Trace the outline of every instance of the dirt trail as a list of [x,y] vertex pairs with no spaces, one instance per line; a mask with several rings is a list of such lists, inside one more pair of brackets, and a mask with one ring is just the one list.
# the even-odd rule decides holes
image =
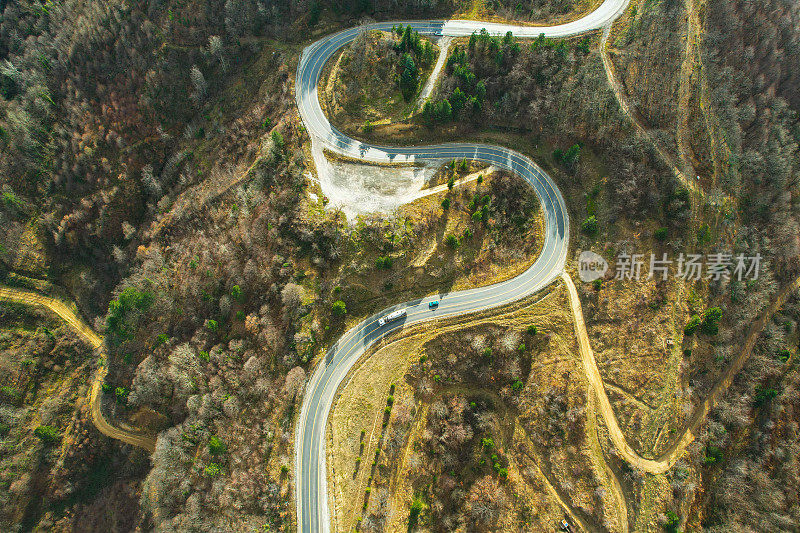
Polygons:
[[800,277],[793,282],[784,287],[778,294],[769,307],[764,310],[759,317],[750,327],[742,349],[712,389],[705,401],[695,409],[682,435],[672,444],[666,450],[662,455],[662,461],[670,461],[670,466],[675,462],[675,458],[680,455],[693,440],[705,418],[731,384],[734,378],[743,367],[749,358],[756,343],[762,331],[771,317],[778,311],[792,292],[800,287]]
[[750,357],[752,350],[768,320],[783,304],[790,293],[800,286],[800,278],[783,288],[772,303],[750,327],[742,350],[723,374],[704,402],[696,408],[684,430],[676,440],[655,460],[641,457],[626,441],[609,400],[590,345],[579,298],[574,284],[569,274],[565,272],[561,275],[567,289],[574,318],[574,325],[579,344],[580,354],[587,378],[597,397],[602,415],[613,443],[622,457],[630,464],[649,473],[656,474],[664,473],[672,467],[695,437],[708,414],[731,384],[734,378]]
[[257,154],[253,163],[243,170],[239,166],[236,170],[214,169],[211,176],[181,193],[177,196],[169,211],[156,221],[152,222],[149,230],[152,238],[159,236],[174,223],[180,222],[187,213],[198,211],[211,202],[248,178],[261,160],[261,154]]
[[689,125],[691,112],[692,98],[695,98],[704,122],[710,144],[710,153],[713,171],[711,178],[711,186],[716,187],[720,176],[725,172],[725,161],[729,160],[729,151],[724,138],[716,134],[719,130],[711,102],[710,89],[702,56],[702,43],[704,28],[702,16],[706,9],[706,0],[685,0],[687,27],[685,55],[680,74],[678,113],[678,124],[676,138],[679,156],[685,171],[694,176],[696,172],[690,156],[692,150],[690,142],[691,133]]
[[[591,532],[599,530],[591,524],[582,509],[573,506],[567,494],[556,486],[545,468],[539,464],[539,459],[532,451],[535,447],[517,415],[503,400],[496,391],[458,384],[444,385],[437,393],[437,397],[443,394],[455,394],[483,396],[492,400],[506,426],[511,426],[509,433],[502,438],[507,443],[516,442],[518,437],[527,443],[527,449],[518,450],[529,458],[548,494],[553,497],[579,531]],[[605,482],[610,483],[610,489],[615,499],[615,505],[620,524],[621,532],[628,533],[627,510],[626,501],[618,480],[602,456],[594,460]],[[447,325],[429,324],[431,328],[435,327],[440,334],[461,330],[471,325],[487,323],[501,323],[516,311],[513,306],[498,314],[468,318],[461,316]],[[426,403],[415,415],[411,430],[401,458],[397,463],[396,471],[403,471],[407,468],[410,446],[425,425],[430,404]],[[429,334],[427,330],[422,332],[414,331],[404,333],[387,343],[375,347],[371,355],[391,345],[415,336],[425,336]],[[527,307],[537,304],[551,297],[554,292],[548,292],[521,307]],[[592,434],[587,430],[587,437],[602,455],[596,431]],[[366,483],[361,475],[355,494],[363,493]],[[331,432],[326,435],[329,442],[326,453],[330,454],[333,447]],[[377,432],[377,424],[380,418],[376,416],[371,435]],[[359,366],[350,370],[353,375],[363,369]],[[355,515],[351,513],[348,523],[353,524]],[[392,488],[396,488],[397,478],[392,479]],[[370,450],[371,445],[367,445],[364,450]],[[349,385],[343,383],[342,390]],[[332,500],[335,506],[336,496]],[[343,498],[340,491],[338,498]],[[334,476],[332,484],[336,485]],[[341,401],[341,396],[335,402]],[[337,523],[337,530],[341,529]]]
[[[567,494],[558,489],[548,473],[549,467],[542,468],[537,457],[532,452],[535,448],[527,431],[521,423],[517,414],[510,409],[499,395],[494,391],[462,385],[450,385],[444,387],[437,395],[452,393],[465,395],[482,396],[491,399],[504,422],[510,429],[503,438],[507,448],[511,449],[511,442],[517,437],[525,440],[528,446],[523,449],[519,450],[531,460],[547,491],[558,503],[574,524],[578,525],[581,531],[591,532],[598,530],[590,524],[583,510],[572,505]],[[611,486],[616,496],[621,498],[623,510],[625,503],[624,496],[617,492],[619,485],[616,478],[612,475]],[[622,531],[627,533],[627,513],[625,509],[623,516],[624,524]],[[608,468],[601,455],[600,461],[602,465],[598,465],[601,471],[605,472],[603,467]]]
[[[501,169],[494,165],[490,165],[490,166],[454,180],[453,187],[458,187],[472,182],[478,180],[478,178],[485,177],[501,171]],[[423,189],[415,195],[414,200],[447,191],[451,187],[446,183],[426,189]]]
[[579,298],[574,283],[567,272],[562,274],[562,279],[566,286],[574,319],[574,326],[579,346],[579,351],[587,379],[594,390],[599,404],[599,408],[608,429],[612,441],[620,454],[626,461],[642,470],[652,473],[663,473],[673,465],[667,461],[646,459],[638,455],[626,441],[609,400],[592,350],[590,345]]
[[[22,289],[0,286],[0,302],[7,301],[25,305],[42,307],[49,310],[63,320],[77,332],[96,350],[105,356],[105,349],[102,338],[78,317],[74,309],[60,300]],[[90,406],[93,422],[99,431],[107,436],[145,449],[151,453],[155,450],[155,437],[148,434],[120,429],[108,422],[102,411],[102,386],[107,370],[103,365],[96,372],[92,383],[90,395]]]
[[679,157],[685,171],[689,172],[690,176],[696,174],[689,156],[691,149],[689,141],[689,128],[691,98],[693,91],[693,86],[692,82],[698,61],[697,51],[699,43],[701,27],[697,10],[695,4],[695,0],[686,0],[685,5],[687,20],[687,30],[685,52],[679,77],[678,104],[678,122],[676,136],[676,143]]
[[425,102],[429,99],[440,77],[447,58],[449,47],[453,37],[440,37],[438,44],[439,50],[439,55],[433,69],[421,91],[416,104],[413,110],[421,110],[424,106]]
[[695,52],[697,56],[696,60],[699,80],[699,104],[706,126],[711,145],[710,149],[713,165],[713,185],[717,186],[718,179],[727,171],[727,162],[730,161],[731,152],[724,135],[720,134],[720,128],[718,118],[714,111],[711,96],[711,88],[709,84],[706,68],[701,54],[704,29],[703,21],[701,17],[707,8],[707,0],[687,0],[687,11],[692,14],[689,19],[690,29],[695,28],[696,37]]
[[612,383],[604,382],[605,387],[610,390],[618,394],[635,405],[639,408],[646,411],[651,412],[656,410],[656,408],[644,402],[635,396],[630,392]]
[[597,470],[601,475],[605,477],[604,481],[606,485],[610,486],[614,501],[618,521],[619,529],[622,533],[629,533],[629,525],[627,507],[627,502],[620,482],[613,470],[606,461],[603,452],[598,432],[596,412],[596,397],[587,390],[587,424],[586,428],[589,444],[590,454]]
[[[722,174],[722,161],[727,160],[727,156],[720,157],[719,151],[728,153],[724,140],[720,140],[716,134],[715,116],[712,112],[710,98],[710,89],[700,53],[703,29],[701,14],[705,7],[705,0],[686,0],[687,22],[687,34],[685,52],[679,76],[678,119],[676,130],[676,142],[679,161],[675,160],[659,140],[650,133],[639,113],[628,103],[624,88],[617,78],[607,45],[612,26],[605,27],[600,46],[601,57],[608,81],[622,110],[628,116],[638,133],[646,137],[676,178],[692,193],[702,194],[690,156],[691,150],[690,142],[689,111],[693,94],[699,93],[699,105],[705,121],[711,145],[711,153],[714,168],[712,185],[716,186],[718,176]],[[696,202],[692,202],[692,209],[697,210]],[[695,91],[695,84],[700,85]]]
[[604,31],[600,46],[600,51],[603,64],[609,83],[622,110],[629,117],[637,132],[648,139],[664,162],[679,181],[690,191],[698,191],[698,187],[694,180],[687,176],[663,146],[650,132],[645,126],[641,118],[634,108],[629,105],[623,87],[616,77],[613,64],[607,49],[607,44],[611,29],[609,25]]
[[593,531],[596,530],[587,523],[582,517],[580,511],[572,507],[565,497],[555,486],[551,480],[538,463],[536,457],[533,453],[526,451],[526,455],[530,459],[543,483],[548,493],[555,499],[570,518],[573,524],[579,525],[579,531]]

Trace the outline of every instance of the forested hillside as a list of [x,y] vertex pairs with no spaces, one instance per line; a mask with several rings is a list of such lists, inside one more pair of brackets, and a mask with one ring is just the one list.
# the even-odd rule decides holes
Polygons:
[[[731,367],[743,366],[688,453],[668,475],[668,483],[630,468],[608,450],[629,500],[631,527],[653,530],[664,527],[783,531],[797,526],[796,465],[792,459],[797,423],[797,375],[792,354],[797,352],[797,296],[793,289],[798,273],[798,140],[797,75],[791,66],[798,60],[798,7],[792,3],[756,4],[689,1],[685,2],[637,2],[612,29],[606,45],[590,37],[559,41],[536,38],[533,42],[478,33],[452,43],[438,89],[419,114],[405,121],[394,117],[361,134],[376,142],[418,142],[471,139],[521,147],[536,155],[566,193],[577,225],[577,249],[593,249],[612,263],[619,252],[668,254],[673,260],[682,253],[760,254],[762,261],[758,280],[733,279],[628,283],[606,278],[580,289],[589,332],[607,389],[625,428],[626,438],[647,456],[667,450],[705,400],[714,393]],[[634,120],[648,135],[636,134],[611,88],[598,48],[605,45]],[[719,325],[694,333],[698,323],[711,314],[719,315]],[[430,519],[448,502],[429,496]],[[752,354],[742,347],[754,341]]]
[[[94,481],[81,509],[49,493],[36,506],[28,505],[42,483],[14,485],[15,498],[3,500],[3,517],[25,516],[25,527],[55,523],[96,524],[96,530],[127,530],[135,524],[160,530],[290,528],[294,519],[291,471],[297,396],[313,359],[344,331],[350,319],[372,313],[397,299],[466,281],[471,274],[495,279],[498,261],[511,270],[529,264],[536,252],[538,222],[528,220],[537,205],[531,193],[506,179],[486,177],[485,194],[499,205],[497,230],[487,224],[464,231],[470,216],[455,208],[463,200],[452,195],[453,210],[441,209],[435,196],[435,211],[346,221],[307,179],[309,168],[302,144],[308,140],[293,108],[293,81],[298,54],[311,32],[329,32],[366,14],[411,16],[447,12],[450,6],[421,5],[411,9],[393,5],[228,2],[109,2],[5,3],[0,22],[0,180],[2,184],[0,255],[4,283],[37,287],[63,286],[106,339],[107,362],[86,354],[81,360],[90,376],[101,363],[109,366],[102,401],[113,422],[160,434],[148,468],[131,473],[125,462],[148,463],[142,451],[123,446],[121,459],[114,455],[106,477]],[[504,248],[509,221],[531,233],[526,250]],[[109,462],[108,440],[92,432],[82,452]],[[6,461],[3,480],[22,475],[47,476]],[[132,504],[113,527],[104,521],[110,508]],[[3,416],[19,417],[26,407],[15,402]],[[84,470],[60,473],[81,486]],[[451,236],[458,246],[445,244],[445,229],[459,232]],[[2,527],[17,530],[22,523],[9,518]],[[14,351],[3,349],[2,357],[17,364]]]
[[[396,213],[348,219],[329,204],[316,180],[309,139],[294,105],[294,77],[301,49],[317,37],[369,20],[463,17],[540,21],[567,20],[597,4],[586,0],[514,2],[347,0],[0,1],[0,282],[62,293],[106,340],[104,358],[85,347],[52,317],[11,307],[0,312],[0,369],[0,530],[290,530],[294,527],[294,432],[305,382],[326,349],[359,319],[399,301],[507,278],[533,262],[542,241],[542,214],[531,191],[506,174],[491,173],[454,189],[456,180],[485,170],[454,162],[440,171],[445,190]],[[568,507],[598,530],[617,530],[626,515],[631,530],[791,531],[800,528],[798,442],[800,386],[796,364],[800,299],[787,289],[800,273],[800,4],[790,0],[639,0],[602,41],[599,32],[565,40],[526,40],[480,33],[451,43],[441,79],[430,101],[413,112],[422,74],[432,69],[437,51],[425,41],[406,43],[404,33],[364,34],[346,51],[332,89],[331,117],[356,124],[365,138],[387,144],[477,140],[519,149],[542,165],[564,192],[572,221],[570,250],[594,250],[612,262],[619,252],[761,254],[763,261],[759,280],[644,281],[636,285],[609,277],[579,287],[589,335],[621,425],[634,449],[649,457],[668,449],[753,335],[755,348],[672,471],[656,477],[629,466],[611,445],[579,366],[571,322],[563,309],[557,323],[537,317],[550,331],[493,325],[429,341],[430,356],[414,354],[387,434],[396,438],[374,481],[386,487],[405,476],[410,498],[393,508],[388,497],[363,504],[365,530],[380,530],[388,523],[460,529],[551,524]],[[112,423],[158,435],[154,455],[102,436],[91,425],[86,386],[100,367],[107,368],[102,405]],[[563,479],[538,513],[510,488],[521,456],[527,480],[542,465]],[[610,84],[602,53],[608,52],[634,115],[652,137],[638,133]],[[364,113],[365,101],[396,95],[397,106]],[[392,470],[414,443],[421,443],[404,474]],[[532,444],[524,449],[511,440],[510,419]],[[787,294],[776,312],[763,315],[782,290]],[[763,317],[764,330],[750,330]]]
[[[763,252],[770,258],[775,277],[785,283],[797,277],[800,257],[800,152],[800,78],[794,66],[800,59],[800,5],[792,2],[769,1],[758,3],[709,1],[708,6],[708,31],[703,52],[708,66],[709,101],[718,118],[718,143],[714,155],[721,160],[720,188],[738,197],[745,239],[761,243]],[[703,523],[715,531],[746,530],[782,531],[795,529],[800,521],[797,496],[800,470],[796,429],[800,423],[800,385],[796,370],[786,370],[783,362],[787,348],[796,352],[798,300],[794,298],[774,317],[758,348],[757,355],[747,366],[709,429],[711,443],[731,454],[718,477],[709,476],[704,510],[708,517]]]

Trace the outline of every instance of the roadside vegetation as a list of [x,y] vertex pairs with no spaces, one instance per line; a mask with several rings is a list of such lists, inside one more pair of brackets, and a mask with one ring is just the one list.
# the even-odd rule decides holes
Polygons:
[[[524,525],[547,530],[569,512],[577,512],[584,519],[615,523],[614,508],[609,496],[601,498],[603,482],[586,452],[587,434],[581,413],[586,412],[584,381],[563,379],[564,374],[578,372],[575,341],[562,287],[537,302],[519,303],[502,313],[444,321],[434,330],[419,326],[365,357],[333,410],[331,447],[334,451],[335,493],[346,498],[337,502],[340,523],[381,530],[429,529],[439,531],[474,528],[510,530]],[[386,393],[392,396],[392,409],[385,413]]]
[[[605,278],[580,288],[589,333],[605,385],[628,442],[645,457],[656,457],[671,445],[740,349],[750,325],[780,287],[796,279],[797,240],[788,237],[796,224],[789,206],[754,211],[747,206],[781,196],[781,203],[795,197],[798,188],[789,175],[796,170],[794,79],[790,74],[777,81],[781,66],[758,52],[746,72],[731,70],[736,58],[746,56],[759,35],[775,31],[798,13],[779,8],[773,17],[746,16],[743,5],[722,9],[716,15],[703,17],[699,52],[682,41],[680,30],[662,31],[664,25],[680,28],[697,20],[682,18],[685,9],[711,9],[710,2],[697,6],[637,3],[612,30],[611,50],[638,116],[690,177],[699,176],[700,197],[676,180],[649,140],[635,135],[607,84],[594,38],[525,41],[479,33],[451,44],[443,77],[430,101],[412,119],[378,125],[366,137],[376,142],[410,143],[473,139],[510,146],[529,154],[555,177],[569,202],[579,249],[592,249],[605,257],[613,269],[619,253],[668,254],[674,261],[680,253],[761,253],[766,261],[757,281],[676,279],[675,264],[669,280],[646,279],[647,263],[639,282]],[[722,406],[712,413],[707,431],[698,436],[699,454],[691,450],[667,476],[642,476],[619,460],[601,434],[601,444],[613,468],[621,473],[622,489],[638,509],[631,521],[637,528],[659,524],[669,530],[710,525],[723,528],[729,519],[751,524],[766,511],[756,503],[746,505],[731,488],[745,481],[723,450],[743,436],[744,421],[763,418],[764,410],[789,409],[783,390],[794,391],[793,372],[782,366],[792,359],[796,335],[793,296],[770,322],[751,360]],[[721,492],[710,501],[696,498],[696,486],[714,479],[725,463],[727,485],[714,484]],[[755,79],[768,71],[777,91],[773,98],[760,96],[761,83],[736,87],[732,79]],[[793,474],[790,468],[772,472],[760,485],[777,497],[777,486]],[[788,53],[797,39],[795,32],[765,46],[779,54]],[[685,53],[696,53],[695,69],[678,77]],[[788,502],[773,523],[779,529],[792,521]],[[431,497],[419,509],[433,509],[439,500]],[[788,443],[772,445],[773,453],[783,453]],[[728,452],[742,458],[748,453],[740,447]],[[751,457],[751,472],[764,462]],[[448,241],[453,250],[460,244],[455,236]],[[690,117],[685,126],[677,123],[685,113]],[[782,169],[767,177],[766,167]]]
[[[52,5],[46,10],[5,5],[0,32],[37,36],[30,40],[0,39],[0,135],[2,190],[0,220],[9,231],[0,233],[0,275],[5,283],[43,290],[55,283],[73,295],[83,316],[106,338],[108,357],[101,403],[111,419],[161,435],[149,469],[135,469],[119,508],[129,521],[155,528],[232,527],[228,517],[235,507],[238,523],[279,528],[292,523],[293,423],[299,408],[298,393],[316,359],[352,322],[398,299],[457,285],[504,279],[534,261],[542,238],[536,198],[503,176],[489,177],[467,197],[460,190],[426,198],[436,209],[412,207],[410,213],[346,222],[339,212],[327,208],[307,179],[306,135],[293,113],[292,79],[301,44],[284,37],[331,29],[333,9],[323,9],[315,23],[288,3],[261,12],[252,3],[233,1],[197,20],[197,5],[107,6],[93,2]],[[397,61],[386,80],[407,106],[399,81],[417,91],[437,52],[427,41],[404,29],[390,37]],[[30,428],[32,442],[51,451],[71,437],[64,426],[43,420]],[[62,520],[63,506],[51,517],[31,511],[30,526]],[[527,248],[511,247],[507,227],[527,238]],[[89,512],[98,513],[118,500],[103,495]],[[469,204],[479,191],[481,220],[473,220]],[[456,232],[461,244],[455,251],[444,244],[449,232]],[[112,460],[114,447],[98,451],[97,461]],[[51,48],[39,46],[38,41],[62,43]],[[17,398],[17,390],[7,389],[4,397]]]
[[327,81],[322,82],[322,101],[331,120],[340,124],[342,130],[351,134],[370,133],[378,123],[387,120],[402,120],[413,112],[417,103],[417,97],[433,67],[438,55],[438,49],[429,38],[422,36],[410,27],[399,25],[390,32],[373,31],[361,33],[335,57],[329,62]]
[[[462,16],[564,21],[595,6],[593,1],[471,2],[223,2],[106,3],[97,1],[34,2],[0,2],[0,275],[6,284],[63,288],[109,345],[103,407],[132,427],[162,432],[152,458],[103,437],[92,427],[83,389],[98,359],[63,326],[4,304],[0,337],[0,499],[3,530],[24,529],[288,529],[293,524],[293,441],[300,391],[320,354],[354,321],[400,299],[504,279],[531,264],[539,250],[543,220],[530,188],[500,173],[457,187],[462,168],[444,169],[442,183],[455,185],[389,217],[367,217],[347,223],[310,184],[306,133],[295,117],[293,82],[298,55],[308,40],[363,20]],[[676,181],[647,138],[637,136],[608,85],[595,35],[560,41],[481,35],[454,41],[437,91],[420,111],[416,97],[438,53],[431,43],[407,30],[359,36],[361,49],[345,50],[331,85],[329,113],[358,137],[391,144],[479,140],[516,148],[544,166],[567,196],[575,250],[592,249],[613,264],[618,252],[762,254],[760,280],[601,280],[579,287],[589,333],[609,396],[629,443],[645,457],[666,451],[735,357],[754,319],[798,273],[798,74],[798,5],[790,2],[688,1],[634,2],[612,30],[609,52],[634,109],[690,176],[700,176],[697,195]],[[561,302],[528,333],[529,322],[456,332],[409,351],[403,373],[374,385],[377,433],[364,426],[350,435],[365,442],[352,525],[394,520],[404,527],[551,527],[567,510],[595,527],[622,531],[602,469],[604,459],[619,478],[634,530],[797,530],[797,397],[798,298],[791,295],[767,322],[751,356],[674,470],[659,476],[644,475],[621,462],[593,414]],[[375,453],[376,434],[405,444]],[[481,334],[488,340],[482,351],[471,347]],[[386,493],[398,495],[392,515]]]

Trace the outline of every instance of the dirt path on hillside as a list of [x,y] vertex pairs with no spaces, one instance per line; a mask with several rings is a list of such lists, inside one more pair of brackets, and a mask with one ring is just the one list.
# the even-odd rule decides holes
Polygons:
[[613,91],[616,98],[625,115],[629,117],[637,132],[648,139],[662,160],[670,169],[677,179],[690,191],[698,191],[697,184],[681,170],[673,158],[662,145],[650,132],[645,126],[642,119],[636,111],[628,102],[623,87],[616,77],[613,64],[607,49],[607,43],[610,35],[611,25],[604,30],[600,46],[600,51],[603,64],[607,77],[609,85]]
[[611,439],[621,456],[630,464],[649,473],[656,474],[664,473],[671,468],[695,438],[710,411],[729,387],[737,373],[742,369],[752,353],[753,348],[766,324],[773,314],[778,311],[792,291],[800,287],[800,278],[783,288],[770,305],[750,327],[742,349],[715,385],[704,402],[696,408],[684,430],[676,440],[655,460],[641,457],[626,441],[607,395],[589,340],[577,291],[569,274],[563,273],[562,278],[567,288],[574,319],[574,326],[579,345],[580,354],[587,378],[597,397],[601,413],[608,429]]
[[707,0],[685,0],[687,27],[685,55],[681,68],[679,83],[678,122],[676,142],[681,163],[690,176],[695,176],[696,171],[691,160],[692,147],[690,142],[691,134],[689,123],[691,114],[690,107],[694,98],[704,121],[710,145],[709,151],[713,170],[710,183],[710,187],[716,187],[720,177],[725,171],[725,162],[729,160],[730,152],[724,138],[717,133],[719,129],[711,100],[711,92],[702,55],[702,41],[705,30],[702,15],[707,8]]
[[692,177],[696,174],[689,155],[692,151],[689,139],[689,128],[691,96],[693,91],[693,83],[694,75],[699,58],[697,51],[699,43],[701,27],[694,0],[685,0],[685,5],[687,21],[687,30],[685,51],[679,78],[678,101],[678,122],[676,134],[676,143],[679,156],[684,170]]
[[595,467],[601,474],[605,476],[604,482],[611,488],[619,526],[622,533],[629,533],[629,528],[627,502],[620,482],[614,471],[609,465],[605,459],[600,441],[597,424],[596,409],[596,396],[592,394],[592,390],[587,390],[587,424],[586,428],[589,445],[590,454],[595,463]]
[[413,110],[417,111],[422,110],[425,103],[432,94],[435,87],[441,76],[448,54],[450,44],[453,38],[445,36],[440,38],[437,44],[439,48],[439,55],[433,69],[421,91]]
[[705,401],[695,409],[682,435],[668,447],[661,456],[660,461],[669,462],[670,466],[674,463],[676,459],[694,439],[709,412],[715,407],[718,401],[731,385],[735,377],[749,359],[753,349],[761,333],[769,320],[782,306],[790,294],[796,289],[800,288],[800,277],[793,282],[784,287],[778,294],[769,307],[764,310],[759,317],[750,327],[742,349],[712,389]]
[[174,224],[185,220],[186,215],[199,211],[213,201],[251,176],[253,171],[262,159],[259,152],[254,161],[247,167],[243,169],[241,165],[233,169],[228,169],[216,167],[212,170],[210,177],[178,194],[167,213],[151,223],[149,231],[151,238],[155,239]]
[[665,461],[646,459],[638,455],[627,442],[623,434],[608,397],[592,350],[590,345],[579,298],[574,284],[569,274],[565,272],[561,276],[566,286],[573,315],[575,332],[578,340],[580,354],[587,380],[597,396],[600,412],[608,428],[611,439],[620,454],[626,461],[642,470],[652,473],[662,473],[669,469],[672,465]]
[[[30,291],[0,285],[0,302],[5,301],[24,305],[41,307],[47,309],[59,317],[84,338],[94,350],[98,351],[105,358],[105,349],[102,338],[98,335],[84,322],[80,319],[73,308],[60,300]],[[154,436],[140,432],[124,430],[109,423],[102,411],[102,386],[107,370],[105,366],[101,366],[97,371],[91,385],[90,399],[90,407],[93,423],[102,434],[129,444],[146,449],[150,453],[154,453],[156,440]]]
[[705,30],[703,21],[701,17],[707,8],[707,0],[686,0],[689,14],[690,36],[693,32],[696,41],[694,45],[699,85],[699,106],[705,122],[711,146],[710,150],[713,166],[713,186],[717,186],[719,178],[726,172],[726,168],[731,157],[731,152],[724,135],[720,134],[720,128],[718,119],[713,107],[711,96],[711,88],[709,84],[706,67],[701,53],[702,49],[702,41]]

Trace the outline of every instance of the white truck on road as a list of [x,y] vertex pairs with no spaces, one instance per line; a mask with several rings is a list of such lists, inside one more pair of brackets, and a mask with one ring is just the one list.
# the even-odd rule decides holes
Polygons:
[[378,322],[379,326],[383,326],[388,323],[399,319],[407,315],[406,309],[402,309],[393,312],[383,317],[379,318]]

